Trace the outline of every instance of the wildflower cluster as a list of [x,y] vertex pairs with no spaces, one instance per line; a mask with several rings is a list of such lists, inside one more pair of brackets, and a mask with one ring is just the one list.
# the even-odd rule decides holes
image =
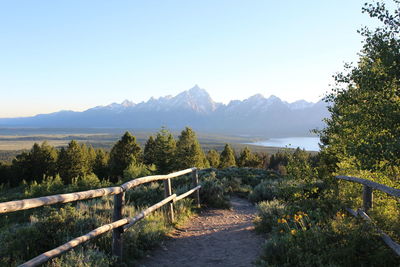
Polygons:
[[280,226],[280,233],[286,232],[286,231],[292,234],[292,235],[296,235],[298,231],[305,231],[310,228],[311,224],[307,214],[301,211],[300,211],[293,215],[285,215],[278,219],[277,221]]
[[340,211],[339,210],[336,214],[336,217],[339,219],[344,219],[346,215],[345,214],[344,212]]

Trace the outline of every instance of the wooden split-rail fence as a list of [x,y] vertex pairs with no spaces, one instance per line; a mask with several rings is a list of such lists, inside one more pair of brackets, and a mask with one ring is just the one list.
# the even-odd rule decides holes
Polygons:
[[[373,207],[373,189],[378,190],[386,193],[390,195],[395,197],[400,198],[400,189],[396,189],[368,180],[355,177],[345,176],[336,176],[337,179],[358,183],[363,185],[363,191],[362,195],[363,203],[363,208],[355,210],[348,208],[347,207],[347,211],[354,216],[357,217],[359,216],[371,224],[372,222],[371,218],[367,214],[368,210]],[[380,234],[383,240],[399,257],[400,255],[400,245],[395,242],[386,234],[380,229],[376,228]]]
[[[0,214],[35,208],[47,205],[72,202],[83,200],[96,198],[110,195],[114,195],[113,222],[99,227],[86,234],[73,239],[66,243],[56,248],[46,252],[20,265],[25,267],[32,266],[37,266],[46,262],[51,259],[60,255],[81,244],[112,230],[112,254],[121,260],[122,255],[122,249],[123,245],[122,236],[123,232],[152,212],[167,204],[167,211],[169,222],[174,222],[174,212],[173,203],[193,194],[196,206],[200,208],[200,200],[199,191],[201,187],[198,183],[198,169],[191,168],[166,175],[157,175],[138,178],[127,182],[119,186],[103,188],[71,193],[54,195],[36,198],[5,202],[0,204]],[[123,218],[123,210],[124,206],[125,192],[139,185],[160,180],[164,180],[165,196],[163,200],[144,210],[132,218]],[[172,194],[171,179],[183,175],[192,173],[192,182],[193,188],[180,195]]]

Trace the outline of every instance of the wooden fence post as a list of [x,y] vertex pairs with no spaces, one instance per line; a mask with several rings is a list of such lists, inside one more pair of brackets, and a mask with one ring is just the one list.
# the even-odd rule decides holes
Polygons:
[[[199,186],[198,185],[199,181],[198,176],[198,169],[195,169],[192,173],[192,183],[193,187]],[[199,208],[200,208],[200,193],[198,189],[194,194],[194,198],[196,203],[196,207]]]
[[[172,195],[171,179],[167,179],[165,180],[164,181],[164,192],[165,198],[166,198]],[[167,205],[166,209],[168,218],[170,223],[173,223],[174,221],[174,213],[173,202],[171,202]]]
[[373,197],[373,192],[372,188],[366,185],[363,185],[363,208],[364,212],[367,212],[371,207],[372,209],[373,203],[372,205]]
[[[112,252],[113,256],[117,257],[117,258],[119,262],[122,258],[123,243],[122,240],[123,227],[120,227],[113,229],[112,238]],[[114,203],[113,218],[113,222],[120,220],[122,217],[125,199],[125,192],[123,192],[116,195],[114,195]]]

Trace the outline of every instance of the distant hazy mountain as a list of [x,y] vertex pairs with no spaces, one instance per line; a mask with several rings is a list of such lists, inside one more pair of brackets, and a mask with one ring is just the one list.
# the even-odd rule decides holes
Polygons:
[[42,114],[30,117],[0,119],[0,127],[34,127],[57,128],[122,128],[155,129],[164,126],[173,129],[180,129],[186,126],[190,126],[197,130],[237,134],[253,134],[273,137],[280,136],[303,136],[308,135],[311,129],[320,128],[324,126],[322,119],[329,116],[325,102],[312,103],[302,100],[291,103],[285,102],[275,96],[265,97],[259,94],[250,97],[242,101],[234,100],[227,105],[220,103],[214,102],[207,91],[196,86],[175,96],[168,96],[157,98],[151,98],[146,102],[136,103],[126,100],[120,104],[115,103],[105,106],[98,106],[82,112],[64,111],[48,114]]

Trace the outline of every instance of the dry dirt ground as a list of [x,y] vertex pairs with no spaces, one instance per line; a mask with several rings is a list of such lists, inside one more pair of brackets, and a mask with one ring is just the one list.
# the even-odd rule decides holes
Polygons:
[[176,229],[172,234],[172,238],[168,240],[159,248],[153,251],[137,265],[143,267],[164,266],[252,266],[260,253],[264,238],[254,232],[254,227],[252,222],[256,213],[255,207],[247,201],[239,198],[231,198],[232,210],[212,209],[208,209],[201,212],[198,216],[193,218],[181,229]]

